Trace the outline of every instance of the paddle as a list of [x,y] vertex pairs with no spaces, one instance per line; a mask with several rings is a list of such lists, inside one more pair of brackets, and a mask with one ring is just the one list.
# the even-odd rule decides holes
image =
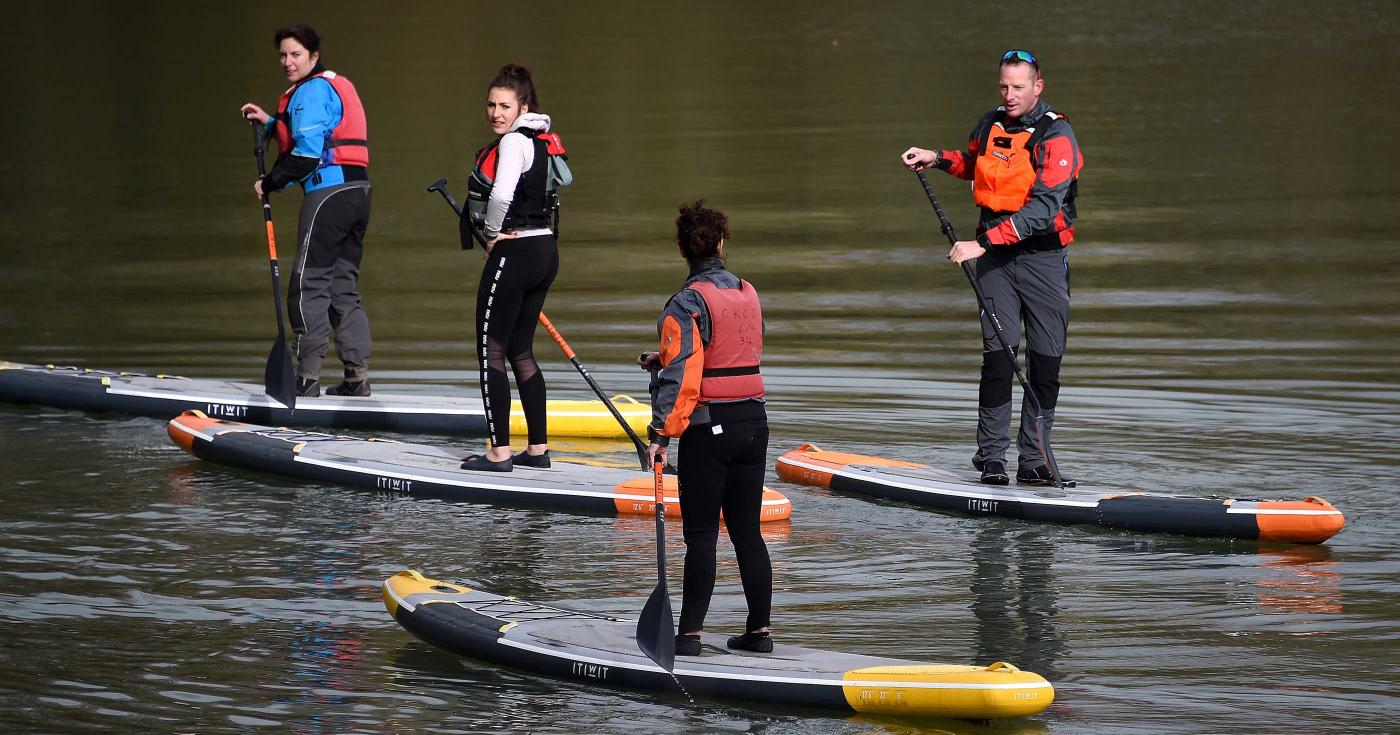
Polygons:
[[[428,192],[437,192],[441,194],[448,204],[461,219],[462,216],[462,208],[452,195],[447,191],[446,186],[448,182],[446,178],[441,178],[426,188]],[[485,251],[486,245],[484,238],[474,225],[469,222],[468,225],[473,238]],[[468,244],[464,249],[470,249]]]
[[[297,393],[295,375],[290,353],[287,347],[286,333],[283,321],[283,306],[279,267],[268,192],[263,192],[262,205],[268,247],[278,333],[267,360],[264,377],[265,393],[294,411]],[[260,121],[250,120],[255,146],[254,150],[259,177],[266,176],[263,138]]]
[[665,560],[663,473],[663,463],[658,461],[653,465],[658,582],[643,608],[638,620],[636,631],[636,640],[641,651],[652,660],[668,672],[673,672],[675,652],[675,630],[666,577]]
[[[1057,489],[1064,490],[1057,464],[1044,435],[1044,411],[1036,395],[1019,367],[1015,353],[1005,336],[999,317],[989,306],[973,269],[968,261],[964,261],[959,265],[973,288],[980,309],[987,315],[997,337],[1035,413],[1034,419],[1035,439],[1052,475],[1052,482]],[[917,175],[940,223],[941,231],[952,245],[957,242],[953,227],[938,201],[923,171],[917,171]]]
[[[539,323],[543,326],[596,395],[622,427],[634,444],[643,470],[649,468],[646,453],[647,447],[621,414],[617,408],[606,396],[572,349],[542,310],[538,318]],[[442,178],[427,187],[427,192],[439,192],[448,204],[460,218],[463,214],[460,205],[446,189],[447,180]],[[474,239],[485,248],[485,241],[476,228],[469,224]]]

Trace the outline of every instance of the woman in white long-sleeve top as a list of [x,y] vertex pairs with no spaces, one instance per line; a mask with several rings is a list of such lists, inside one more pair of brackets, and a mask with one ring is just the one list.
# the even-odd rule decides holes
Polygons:
[[[549,187],[551,146],[558,143],[557,136],[549,136],[550,118],[538,112],[539,102],[528,68],[510,63],[500,69],[487,88],[486,117],[497,139],[478,152],[469,182],[469,204],[464,228],[477,228],[489,253],[477,291],[475,352],[480,366],[480,383],[491,444],[485,455],[468,457],[461,466],[470,470],[510,471],[514,465],[549,467],[545,380],[534,357],[532,345],[539,314],[559,267],[558,243],[550,227],[554,199]],[[512,456],[510,429],[511,396],[505,368],[508,361],[513,372],[529,431],[526,450]]]

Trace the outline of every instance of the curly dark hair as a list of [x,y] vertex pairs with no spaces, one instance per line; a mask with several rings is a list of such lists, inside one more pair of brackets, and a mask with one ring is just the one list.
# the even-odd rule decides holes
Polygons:
[[704,207],[705,201],[702,197],[689,204],[682,204],[679,208],[679,214],[676,220],[677,241],[687,261],[692,262],[716,255],[721,241],[730,237],[728,218],[721,210]]
[[498,88],[510,89],[514,92],[521,107],[531,112],[540,112],[539,98],[534,86],[530,69],[526,66],[514,64],[507,64],[502,66],[488,86],[487,92],[488,96],[491,89]]

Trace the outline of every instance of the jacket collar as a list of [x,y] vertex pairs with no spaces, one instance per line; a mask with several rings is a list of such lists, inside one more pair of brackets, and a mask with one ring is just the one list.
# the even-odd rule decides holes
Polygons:
[[1001,114],[1004,122],[1009,129],[1015,129],[1034,126],[1051,108],[1043,98],[1038,100],[1036,105],[1018,119],[1011,119],[1006,117],[1004,105],[997,108]]
[[699,277],[712,272],[727,270],[723,259],[717,256],[711,256],[699,260],[692,264],[687,282],[694,280]]

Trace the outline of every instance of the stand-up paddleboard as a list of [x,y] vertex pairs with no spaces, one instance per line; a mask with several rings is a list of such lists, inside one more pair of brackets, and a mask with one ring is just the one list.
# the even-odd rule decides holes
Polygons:
[[[769,654],[730,650],[721,635],[702,633],[702,655],[676,657],[673,674],[691,695],[902,716],[988,719],[1034,715],[1051,705],[1054,688],[1040,676],[1003,662],[985,666],[926,664],[913,661],[822,651],[777,643]],[[641,652],[635,637],[636,622],[584,613],[492,594],[426,578],[415,571],[402,571],[384,582],[383,601],[395,620],[416,637],[455,654],[583,683],[658,691],[677,691],[675,679]]]
[[916,463],[848,453],[824,451],[808,443],[779,457],[775,467],[780,478],[792,482],[922,504],[940,509],[1039,521],[1092,524],[1129,530],[1300,543],[1321,543],[1339,532],[1346,522],[1341,511],[1317,496],[1295,501],[1171,496],[1079,484],[1061,491],[1053,487],[1020,485],[998,486],[982,484],[975,473],[942,470]]
[[[177,444],[199,458],[226,465],[413,496],[604,515],[652,515],[655,510],[653,476],[636,469],[628,470],[555,460],[550,468],[517,467],[511,472],[472,471],[459,468],[466,451],[372,438],[361,438],[255,425],[213,418],[192,410],[168,422],[168,434]],[[777,521],[791,517],[791,503],[780,493],[765,488],[760,520]],[[675,476],[665,477],[665,512],[671,517],[681,517]]]
[[[187,378],[162,374],[148,375],[52,365],[38,366],[0,361],[0,400],[93,411],[108,411],[166,418],[194,409],[211,416],[276,425],[439,433],[486,434],[486,421],[479,397],[455,397],[375,392],[369,397],[339,397],[297,398],[295,412],[266,394],[261,384]],[[626,434],[604,404],[595,400],[550,400],[547,405],[549,433],[552,437],[626,438]],[[649,405],[619,395],[611,400],[634,430],[644,435],[651,417]],[[512,407],[512,434],[526,434],[523,411],[517,401]]]

